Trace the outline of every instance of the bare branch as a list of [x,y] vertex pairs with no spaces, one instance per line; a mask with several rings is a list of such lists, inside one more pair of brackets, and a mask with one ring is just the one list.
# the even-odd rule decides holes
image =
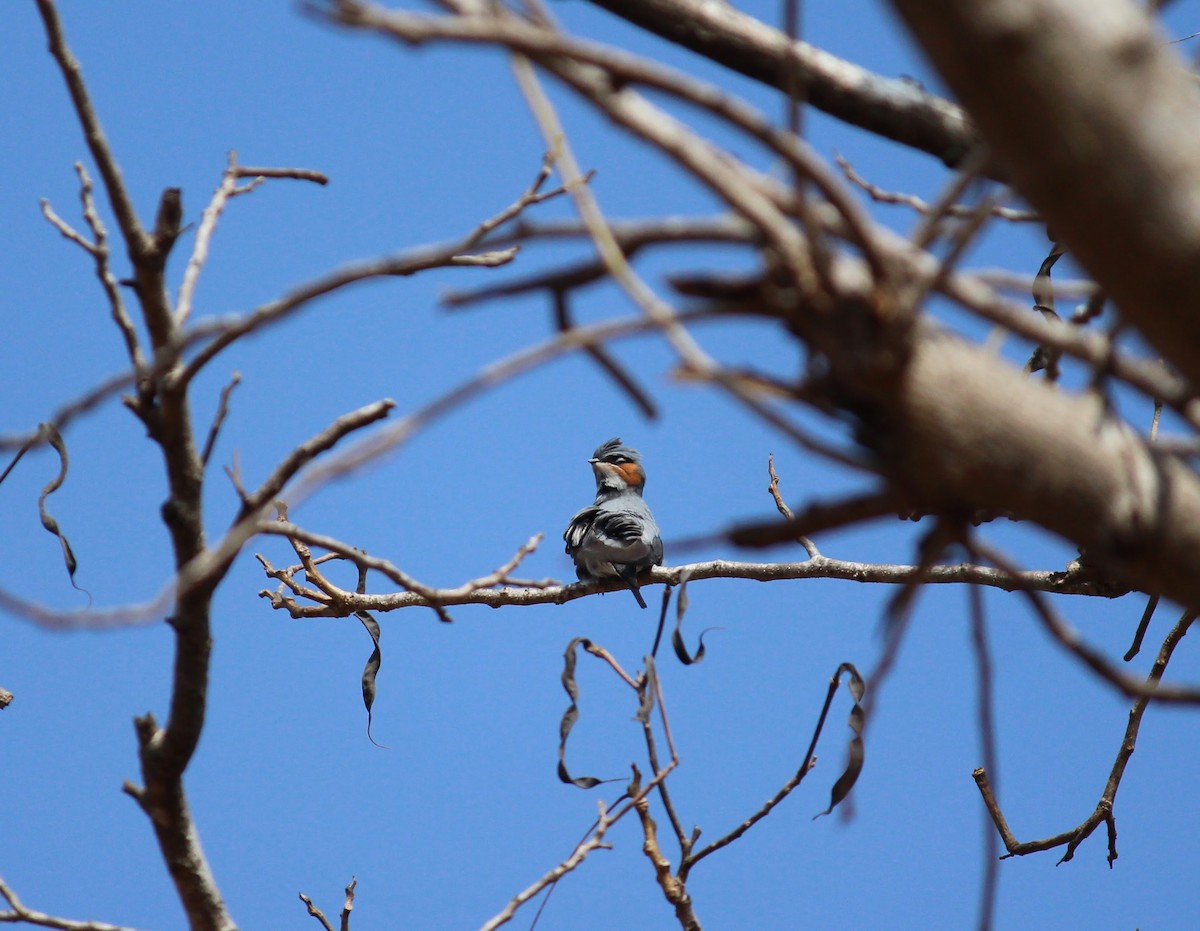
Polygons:
[[56,609],[15,595],[0,588],[0,608],[15,617],[21,618],[49,630],[106,630],[160,623],[170,604],[174,590],[172,585],[147,602],[123,605],[107,609],[67,610]]
[[[1184,193],[1200,186],[1200,127],[1179,115],[1196,111],[1195,81],[1143,8],[1126,0],[1097,0],[1084,4],[1038,0],[983,17],[973,0],[891,0],[953,92],[979,121],[979,129],[1014,184],[1121,310],[1126,321],[1194,383],[1200,380],[1200,332],[1193,295],[1200,290],[1200,268],[1195,261],[1200,224]],[[1028,99],[1029,106],[1013,107],[1005,102]],[[1104,79],[1115,72],[1122,76],[1118,85]]]
[[[471,582],[453,589],[427,588],[429,595],[420,594],[421,585],[384,560],[366,556],[349,545],[296,528],[282,528],[265,522],[258,529],[265,533],[296,534],[298,538],[319,546],[330,544],[333,551],[385,574],[406,591],[383,594],[361,594],[338,589],[338,606],[287,604],[277,593],[261,592],[277,608],[287,609],[293,617],[342,617],[359,610],[386,611],[437,604],[447,606],[477,604],[492,607],[561,604],[591,595],[625,590],[617,582],[554,584],[493,589],[473,587]],[[679,585],[685,573],[692,582],[714,578],[733,578],[766,582],[812,579],[838,579],[863,583],[906,584],[919,571],[915,566],[863,563],[816,556],[801,562],[748,563],[719,560],[669,567],[652,567],[640,576],[641,585]],[[974,565],[931,566],[924,581],[931,584],[978,584],[1009,591],[1029,589],[1051,593],[1112,597],[1087,571],[1033,571],[1010,575],[1007,571]]]
[[71,920],[54,916],[27,908],[4,880],[0,877],[0,895],[8,902],[9,910],[0,912],[0,924],[21,923],[65,931],[134,931],[130,928],[101,922]]
[[[350,917],[354,907],[355,891],[357,883],[356,877],[352,877],[351,881],[345,888],[345,898],[340,917],[340,931],[349,931],[350,923]],[[321,909],[316,907],[309,896],[302,892],[298,896],[306,906],[307,913],[318,920],[326,931],[333,931],[333,926]]]
[[[265,178],[289,179],[309,181],[323,186],[329,184],[329,177],[322,172],[315,170],[291,167],[276,167],[242,166],[238,165],[234,168],[237,178]],[[236,153],[231,153],[232,158],[236,158]]]
[[345,897],[342,910],[340,914],[340,931],[349,931],[350,917],[354,908],[355,892],[357,881],[356,877],[352,877],[351,881],[345,888]]
[[339,417],[324,430],[294,448],[256,490],[248,495],[242,506],[238,521],[268,504],[303,467],[351,433],[387,417],[396,404],[390,399],[384,399]]
[[595,4],[731,69],[784,91],[785,60],[794,58],[804,89],[806,102],[842,120],[898,142],[929,153],[951,165],[975,144],[976,136],[965,113],[957,105],[927,92],[910,80],[885,78],[801,41],[789,44],[783,32],[737,10],[732,4],[702,2],[698,0],[590,0]]
[[[783,500],[779,490],[780,481],[775,469],[774,460],[774,453],[769,455],[768,468],[770,480],[768,491],[775,503],[777,508],[786,521],[791,521],[795,519],[794,512]],[[814,542],[806,536],[799,534],[795,538],[805,549],[811,557],[817,557],[821,555]]]
[[307,913],[319,921],[324,931],[333,931],[333,927],[322,910],[315,906],[311,898],[302,892],[297,895],[306,906]]
[[[589,345],[585,350],[597,363],[603,371],[611,377],[616,384],[642,412],[647,418],[653,420],[658,416],[657,408],[653,400],[631,375],[603,345]],[[573,326],[568,298],[565,289],[554,289],[552,293],[556,327],[560,333],[568,332]]]
[[[994,679],[992,659],[988,644],[983,593],[979,586],[969,586],[968,591],[972,646],[976,662],[977,694],[977,719],[984,771],[998,773],[998,762],[994,708]],[[994,922],[998,881],[997,839],[995,834],[984,825],[983,880],[981,885],[978,928],[990,930]]]
[[483,924],[480,931],[493,931],[510,921],[520,907],[546,888],[556,883],[565,875],[578,867],[593,850],[610,847],[603,840],[608,830],[619,817],[609,814],[602,801],[599,805],[600,814],[594,829],[577,845],[569,856],[512,899],[503,910]]
[[[1162,686],[1156,678],[1151,681],[1143,682],[1124,672],[1097,649],[1084,642],[1079,633],[1062,618],[1040,591],[1023,586],[1016,588],[1030,604],[1036,617],[1055,642],[1127,697],[1190,703],[1189,693],[1195,692],[1200,696],[1200,690],[1181,687]],[[978,539],[971,539],[968,546],[980,559],[985,559],[1014,578],[1016,570],[1002,553]]]
[[[228,163],[221,180],[209,204],[204,210],[196,235],[192,253],[186,266],[176,302],[175,318],[178,326],[184,326],[192,312],[194,295],[200,274],[207,259],[210,243],[221,214],[230,198],[252,190],[254,183],[240,188],[236,181],[246,176],[237,164],[236,152],[230,151],[228,155]],[[257,173],[257,177],[265,177],[267,169]],[[287,172],[296,169],[282,169]]]
[[[736,546],[754,548],[770,546],[829,529],[846,527],[854,524],[887,516],[897,516],[907,511],[902,502],[890,490],[856,495],[834,502],[819,502],[808,505],[799,515],[793,514],[783,522],[775,521],[745,524],[733,528],[722,535]],[[683,541],[676,546],[688,547],[714,541],[716,537]]]
[[[844,156],[835,152],[834,157],[837,164],[849,181],[859,187],[875,201],[881,203],[906,206],[920,214],[927,215],[933,210],[932,206],[916,195],[888,191],[874,184],[863,177]],[[1037,222],[1041,219],[1036,212],[1011,208],[993,204],[990,208],[990,216],[1014,222]],[[947,206],[944,212],[948,216],[964,218],[971,216],[977,209],[973,206],[955,203]]]
[[1108,861],[1111,868],[1118,855],[1115,844],[1116,831],[1113,811],[1116,795],[1127,765],[1135,750],[1140,724],[1148,707],[1158,693],[1158,685],[1176,647],[1196,619],[1196,615],[1190,612],[1184,614],[1164,641],[1139,697],[1130,710],[1128,723],[1118,752],[1104,789],[1095,809],[1078,827],[1051,837],[1019,843],[1009,827],[992,790],[985,769],[980,767],[972,773],[986,808],[1007,850],[1006,856],[1022,856],[1066,845],[1066,851],[1058,863],[1071,860],[1077,847],[1103,822],[1108,828]]
[[[1108,365],[1115,376],[1152,398],[1160,398],[1193,426],[1200,428],[1200,403],[1191,384],[1156,361],[1133,359],[1124,353],[1114,352],[1108,337],[1081,329],[1077,324],[1050,320],[1029,312],[1028,305],[1003,298],[989,283],[996,272],[989,270],[978,273],[953,272],[940,284],[943,293],[969,311],[1037,345],[1046,345],[1093,366]],[[740,217],[672,218],[611,222],[611,227],[624,254],[630,255],[649,244],[688,242],[755,242],[753,226]],[[607,266],[595,260],[465,293],[451,293],[445,300],[453,306],[535,290],[578,287],[600,278]],[[875,245],[886,253],[885,262],[903,269],[919,283],[939,277],[942,264],[932,256],[918,251],[905,239],[880,227],[874,229]],[[562,238],[588,235],[586,227],[577,223],[563,222],[520,227],[498,241],[503,242],[516,238]],[[742,301],[727,307],[706,307],[708,314],[760,312]],[[832,208],[822,213],[822,221],[830,232],[838,232],[842,220]],[[1095,286],[1088,284],[1088,295],[1095,294]]]
[[[661,680],[654,670],[653,650],[651,656],[646,659],[646,674],[640,677],[637,686],[640,694],[642,690],[653,688],[656,701],[672,761],[677,763],[678,755],[675,749],[664,704]],[[659,798],[669,818],[681,851],[681,856],[684,860],[691,851],[692,841],[686,833],[676,812],[666,780],[658,782]],[[647,757],[654,773],[661,771],[651,717],[647,714],[636,716],[642,725],[643,736],[647,749]],[[644,827],[648,816],[648,806],[644,812],[640,806],[638,811]]]
[[[286,318],[318,298],[363,281],[381,277],[402,277],[439,267],[495,267],[509,262],[516,256],[516,249],[503,249],[480,254],[465,254],[496,226],[513,218],[529,206],[559,195],[561,190],[539,193],[540,180],[517,201],[494,216],[482,222],[461,239],[448,243],[421,247],[394,255],[349,264],[294,289],[282,297],[262,305],[244,316],[222,325],[219,334],[191,359],[181,377],[181,383],[186,384],[214,357],[244,336]],[[231,168],[226,174],[240,177],[241,169]],[[280,169],[291,173],[296,169]]]
[[112,206],[135,261],[154,247],[142,228],[131,199],[125,187],[120,169],[114,157],[89,95],[79,63],[68,46],[53,0],[36,0],[49,42],[50,52],[59,67],[67,86],[88,147],[103,179]]
[[240,374],[236,372],[232,375],[230,382],[221,390],[218,406],[201,454],[201,463],[207,466],[221,428],[228,413],[229,400],[233,391],[240,384],[241,378]]
[[110,313],[124,340],[127,353],[135,369],[140,371],[145,365],[136,330],[127,312],[117,279],[111,268],[107,229],[97,211],[93,195],[93,181],[82,162],[75,162],[75,169],[80,181],[80,197],[83,216],[92,233],[93,240],[89,241],[57,216],[44,198],[41,202],[43,214],[65,237],[79,245],[92,256],[97,276],[109,302]]
[[657,826],[650,814],[648,800],[643,797],[635,805],[643,830],[643,851],[654,867],[658,884],[667,900],[675,910],[676,917],[684,931],[700,931],[701,926],[694,909],[694,905],[684,882],[679,876],[672,874],[670,862],[661,851],[657,839]]
[[[513,557],[492,572],[451,589],[438,589],[420,582],[386,560],[371,556],[354,547],[327,536],[313,533],[285,520],[263,521],[258,528],[261,533],[286,537],[291,541],[324,548],[363,569],[375,570],[405,590],[425,600],[426,606],[439,606],[444,603],[471,603],[464,600],[472,593],[508,583],[511,575],[526,557],[536,550],[544,535],[536,534],[517,550]],[[304,567],[311,582],[316,585],[323,596],[320,601],[334,611],[349,601],[368,596],[358,591],[351,592],[336,585],[316,569],[316,562]],[[290,580],[294,570],[272,570],[268,573],[284,582],[294,593],[303,594]],[[549,588],[554,585],[549,579],[533,588]],[[274,604],[279,596],[260,592]],[[259,562],[270,566],[260,555]]]
[[97,253],[97,246],[83,236],[55,213],[48,200],[43,197],[39,202],[44,217],[65,238],[79,246],[90,255],[95,257]]

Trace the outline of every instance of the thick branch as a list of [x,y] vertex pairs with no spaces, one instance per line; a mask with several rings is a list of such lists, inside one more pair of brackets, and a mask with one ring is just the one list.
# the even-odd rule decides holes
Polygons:
[[[204,470],[193,434],[186,385],[172,378],[180,350],[164,277],[166,258],[181,229],[182,207],[178,189],[168,188],[162,195],[153,236],[142,228],[85,86],[79,65],[69,50],[52,0],[37,0],[52,54],[63,73],[80,123],[112,204],[134,271],[134,287],[156,360],[163,358],[162,378],[140,378],[137,397],[129,403],[160,449],[169,490],[161,515],[171,537],[175,567],[179,570],[206,549],[201,504]],[[168,621],[175,631],[175,653],[168,721],[161,729],[150,714],[138,719],[137,730],[144,789],[129,789],[150,818],[164,860],[192,928],[201,931],[228,931],[234,927],[206,862],[183,790],[182,776],[196,748],[205,720],[211,639],[210,628],[211,594],[221,574],[215,574],[210,583],[177,592]]]
[[[953,103],[928,93],[909,81],[885,78],[803,42],[794,43],[792,55],[806,102],[829,114],[868,131],[931,154],[949,164],[956,164],[977,140],[966,115]],[[740,73],[784,91],[789,42],[784,33],[736,10],[732,4],[699,0],[589,0],[594,3],[642,27]]]
[[877,435],[871,440],[883,454],[883,469],[896,487],[924,507],[959,513],[990,511],[1027,519],[1083,547],[1091,560],[1138,589],[1166,595],[1185,605],[1200,605],[1200,580],[1195,571],[1194,554],[1200,549],[1200,482],[1185,462],[1159,454],[1126,426],[1111,417],[1101,401],[1092,396],[1074,396],[1030,379],[984,350],[932,332],[917,341],[897,394],[874,397]]
[[1194,383],[1200,382],[1200,336],[1195,297],[1200,291],[1200,217],[1195,196],[1200,187],[1200,97],[1193,77],[1142,7],[1127,0],[998,0],[981,5],[973,0],[892,0],[953,91],[976,117],[980,131],[1016,186],[1117,304],[1125,318]]

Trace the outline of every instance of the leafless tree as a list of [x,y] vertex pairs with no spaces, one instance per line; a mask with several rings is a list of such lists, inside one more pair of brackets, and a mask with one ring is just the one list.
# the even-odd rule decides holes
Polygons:
[[[47,627],[116,625],[165,615],[177,641],[168,717],[137,719],[142,783],[126,789],[147,814],[192,929],[234,928],[200,844],[181,782],[204,727],[212,635],[211,600],[236,557],[257,537],[286,537],[298,561],[280,569],[261,555],[270,605],[295,617],[361,617],[417,606],[447,619],[456,606],[560,603],[614,588],[517,579],[533,538],[500,567],[462,567],[473,578],[454,588],[431,587],[388,560],[289,520],[286,509],[329,481],[399,446],[459,403],[565,353],[586,352],[639,409],[653,410],[654,398],[605,348],[628,332],[656,333],[672,351],[679,373],[723,393],[801,448],[863,476],[860,495],[788,506],[772,464],[770,489],[781,518],[712,533],[747,550],[798,539],[808,552],[801,563],[711,561],[652,569],[644,581],[674,590],[677,620],[685,614],[687,587],[719,576],[761,580],[850,579],[894,586],[882,659],[865,680],[849,662],[836,670],[807,755],[781,791],[732,832],[703,846],[684,828],[669,787],[678,758],[653,657],[632,674],[597,643],[571,641],[563,677],[572,705],[563,719],[560,776],[585,788],[597,781],[569,773],[564,752],[575,707],[575,653],[594,656],[631,690],[646,743],[646,776],[635,766],[624,794],[601,810],[572,853],[515,898],[485,926],[495,928],[585,860],[619,818],[638,818],[655,879],[684,929],[701,927],[687,884],[692,867],[748,832],[809,773],[822,724],[841,681],[852,693],[850,764],[833,788],[832,805],[845,799],[861,767],[863,731],[923,586],[950,583],[1004,589],[1021,599],[1063,650],[1132,702],[1129,725],[1103,795],[1085,822],[1046,839],[1017,840],[991,791],[989,663],[980,600],[973,601],[986,764],[974,775],[1008,857],[1065,847],[1064,860],[1102,823],[1116,859],[1114,800],[1144,712],[1152,702],[1200,703],[1200,687],[1161,680],[1200,603],[1200,481],[1195,472],[1200,340],[1192,296],[1200,292],[1200,143],[1195,80],[1155,28],[1153,13],[1127,0],[892,0],[960,104],[866,71],[788,35],[795,23],[758,23],[730,4],[689,0],[591,0],[642,27],[780,91],[790,110],[783,122],[686,73],[564,32],[542,1],[439,0],[434,16],[355,0],[312,1],[305,10],[332,25],[394,39],[401,46],[460,43],[503,49],[546,141],[547,161],[516,202],[455,241],[336,268],[235,319],[192,318],[195,289],[227,202],[277,178],[325,183],[317,170],[229,165],[196,228],[181,285],[172,294],[164,269],[185,227],[177,190],[165,190],[153,224],[138,217],[52,0],[36,0],[100,182],[78,165],[84,229],[44,205],[46,219],[90,258],[129,359],[127,369],[26,434],[2,439],[15,458],[34,445],[54,444],[64,463],[71,422],[119,393],[158,449],[171,492],[162,514],[173,545],[175,577],[152,603],[71,616],[2,592],[0,605]],[[253,489],[233,471],[241,508],[228,528],[204,527],[199,502],[234,381],[212,424],[195,423],[188,393],[197,375],[233,343],[285,319],[318,297],[368,278],[408,276],[433,267],[507,267],[521,246],[572,238],[594,243],[596,259],[523,276],[519,271],[450,298],[460,306],[531,292],[547,294],[560,330],[552,339],[499,362],[439,399],[387,421],[392,401],[372,403],[316,430]],[[725,205],[713,218],[610,220],[600,210],[544,85],[561,85],[619,129],[655,148]],[[801,111],[810,106],[946,162],[944,195],[930,204],[828,163],[803,140]],[[1061,616],[1050,595],[1107,597],[1131,591],[1148,597],[1134,653],[1161,598],[1182,610],[1147,679],[1136,678],[1084,640]],[[804,371],[792,376],[722,366],[692,333],[697,319],[750,316],[776,321],[805,353]],[[989,223],[1036,220],[1053,230],[1055,244],[1038,274],[972,272],[961,267],[963,253]],[[919,551],[888,566],[828,558],[810,539],[823,531],[901,515],[922,522]],[[717,241],[757,257],[754,275],[677,274],[667,292],[645,282],[632,262],[641,251]],[[992,520],[1027,521],[1080,548],[1068,567],[1025,571],[986,538]],[[1023,371],[983,345],[950,333],[927,308],[935,297],[1028,343],[1032,357]],[[619,283],[639,315],[586,326],[573,323],[574,293],[602,277]],[[687,122],[676,105],[704,113],[787,166],[787,179],[758,170]],[[1174,413],[1178,435],[1123,420],[1111,399],[1118,390]],[[908,238],[875,224],[862,204],[867,196],[907,204],[924,218]],[[1065,320],[1057,310],[1050,268],[1068,251],[1089,277],[1070,291],[1081,303]],[[34,912],[5,884],[3,920],[60,928],[110,928]],[[791,414],[802,406],[850,427],[833,443],[802,428]],[[578,222],[537,222],[526,212],[555,196],[573,199]],[[1057,376],[1065,364],[1088,372],[1087,391],[1066,390]],[[323,569],[331,561],[355,566],[359,584],[347,589]],[[664,853],[652,809],[667,819],[676,851]],[[112,248],[127,252],[134,278],[117,281]],[[991,925],[991,883],[980,907],[980,926]],[[363,689],[369,711],[375,688],[369,663]],[[351,882],[341,920],[348,928],[355,890]],[[1015,284],[1031,291],[1034,303],[1009,297]],[[330,929],[327,917],[305,897],[310,914]],[[117,224],[111,241],[100,200]],[[1139,355],[1136,333],[1158,356]]]

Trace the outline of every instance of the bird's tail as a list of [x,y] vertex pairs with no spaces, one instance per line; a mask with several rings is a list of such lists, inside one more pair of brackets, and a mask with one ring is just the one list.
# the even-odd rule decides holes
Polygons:
[[647,609],[647,604],[643,597],[637,584],[632,582],[630,586],[632,592],[640,607],[643,609]]
[[626,567],[622,570],[618,570],[618,575],[630,589],[641,608],[646,610],[647,604],[642,595],[637,580],[637,570],[630,567]]

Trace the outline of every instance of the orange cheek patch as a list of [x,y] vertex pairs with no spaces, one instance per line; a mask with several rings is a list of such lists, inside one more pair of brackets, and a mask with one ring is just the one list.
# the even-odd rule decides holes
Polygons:
[[628,485],[639,487],[645,484],[645,476],[643,470],[638,464],[632,462],[628,462],[615,466],[622,475]]

